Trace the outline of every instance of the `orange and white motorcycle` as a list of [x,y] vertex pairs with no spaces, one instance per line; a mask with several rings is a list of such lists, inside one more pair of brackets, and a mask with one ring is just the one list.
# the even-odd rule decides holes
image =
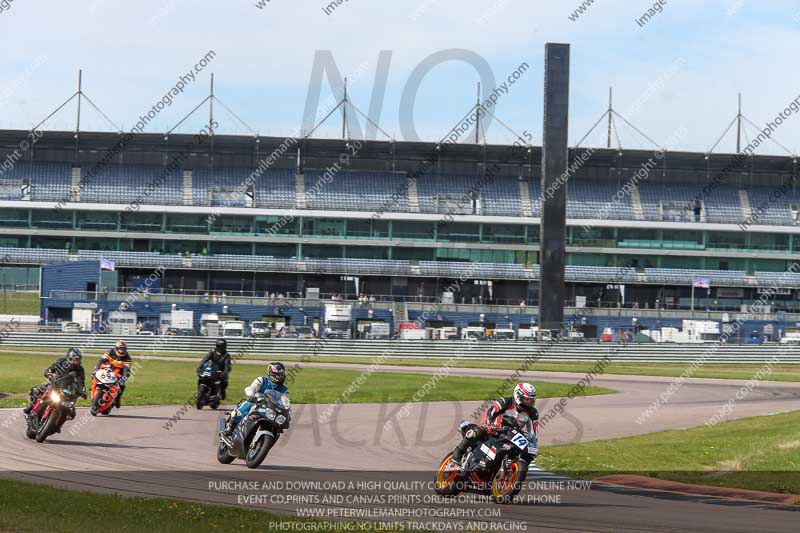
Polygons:
[[115,361],[105,361],[99,364],[92,377],[91,397],[92,401],[90,412],[93,417],[99,414],[108,415],[113,408],[115,401],[121,390],[121,383],[124,365]]

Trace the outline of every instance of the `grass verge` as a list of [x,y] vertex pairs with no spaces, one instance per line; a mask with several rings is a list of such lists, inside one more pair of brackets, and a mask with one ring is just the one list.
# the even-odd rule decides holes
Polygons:
[[39,316],[40,312],[40,300],[38,291],[22,291],[18,292],[14,291],[0,291],[0,314],[21,315],[32,315]]
[[[341,396],[346,389],[365,373],[357,370],[329,370],[307,367],[295,374],[295,381],[289,385],[293,403],[332,403],[338,400],[344,403],[411,402],[420,389],[434,379],[433,375],[407,373],[373,373],[344,400]],[[126,390],[124,403],[130,405],[184,404],[196,393],[196,364],[192,362],[141,360]],[[30,387],[43,381],[42,371],[54,361],[53,356],[0,354],[0,393],[18,395],[14,397],[0,399],[0,407],[21,406]],[[495,398],[504,380],[473,377],[448,376],[437,377],[429,392],[417,400],[420,401],[482,400]],[[264,369],[256,366],[239,366],[232,370],[229,389],[229,401],[236,401],[243,390]],[[565,397],[573,385],[542,382],[536,382],[539,397]],[[600,387],[586,387],[582,395],[608,394],[615,391]],[[84,358],[87,372],[87,389],[90,385],[90,374],[94,361],[90,358]],[[82,400],[79,405],[89,406],[88,402]],[[510,394],[514,384],[503,393]]]
[[536,463],[547,470],[587,479],[610,474],[637,474],[668,480],[714,486],[739,488],[800,495],[800,411],[783,414],[748,418],[718,424],[712,427],[703,426],[680,430],[672,430],[624,438],[548,447]]
[[[616,363],[612,361],[605,368],[604,374],[677,377],[686,372],[689,363]],[[763,368],[763,364],[740,364],[706,363],[694,371],[691,377],[700,378],[737,379],[751,379],[754,373]],[[531,371],[546,372],[561,372],[588,373],[594,366],[596,362],[564,362],[547,360],[534,363],[531,367]],[[469,368],[515,370],[520,367],[522,361],[516,361],[484,359],[459,359],[452,367],[457,368]],[[772,366],[773,370],[769,377],[769,381],[800,382],[800,365],[785,364]],[[441,367],[445,359],[423,358],[387,358],[382,365],[437,367]],[[372,364],[372,360],[368,358],[329,356],[313,356],[309,362],[322,363],[362,364]],[[259,354],[247,354],[246,359],[261,360],[273,360],[277,358],[285,362],[299,362],[302,357],[297,355]],[[63,349],[4,346],[0,353],[12,353],[16,350],[27,352],[44,352],[61,353]],[[157,355],[171,357],[197,358],[201,355],[183,352],[164,352]],[[103,350],[84,350],[85,354],[100,354]],[[141,352],[141,355],[156,355],[149,352]],[[592,345],[587,345],[587,352],[592,351]]]
[[[327,528],[324,523],[261,511],[214,505],[203,505],[166,499],[120,496],[59,489],[14,481],[0,480],[0,531],[64,533],[82,533],[93,527],[97,520],[113,517],[113,530],[118,533],[151,532],[172,533],[221,532],[235,531],[252,532],[304,530],[323,532],[336,531],[333,527]],[[367,524],[351,523],[353,531],[375,531]]]

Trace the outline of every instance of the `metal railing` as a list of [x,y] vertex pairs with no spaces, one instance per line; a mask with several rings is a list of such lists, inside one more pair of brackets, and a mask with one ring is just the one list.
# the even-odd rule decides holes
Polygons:
[[[800,364],[800,347],[788,348],[773,344],[758,345],[676,344],[651,344],[572,343],[566,341],[551,344],[526,341],[408,341],[293,339],[245,339],[229,338],[229,352],[237,358],[279,357],[313,355],[323,357],[344,357],[369,359],[385,355],[389,358],[419,358],[519,360],[595,361],[608,355],[612,361],[650,363],[705,361],[709,363],[741,363],[762,364],[777,356],[781,364]],[[59,333],[11,333],[0,345],[30,347],[51,348],[53,352],[65,351],[68,347],[78,346],[84,349],[106,349],[113,338],[108,335],[67,334]],[[148,336],[126,336],[125,339],[134,358],[139,355],[161,355],[172,352],[192,353],[199,357],[212,347],[216,339],[207,337]]]

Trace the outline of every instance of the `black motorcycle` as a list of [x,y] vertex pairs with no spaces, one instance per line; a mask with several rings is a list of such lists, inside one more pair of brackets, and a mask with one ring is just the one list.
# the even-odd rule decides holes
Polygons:
[[[531,419],[524,412],[514,415],[503,415],[501,429],[496,430],[483,442],[478,442],[475,447],[466,450],[460,465],[453,460],[453,452],[448,453],[443,459],[435,476],[434,491],[440,496],[454,496],[466,490],[488,493],[495,502],[503,504],[510,503],[520,491],[527,474],[529,465],[538,454],[537,439]],[[459,431],[465,431],[471,424],[462,421]]]
[[196,401],[196,408],[199,410],[208,405],[213,409],[217,409],[221,402],[223,372],[212,365],[209,364],[198,371],[198,387]]
[[225,425],[225,419],[220,419],[219,429],[220,433],[217,454],[218,461],[223,464],[230,464],[236,459],[244,459],[248,468],[257,468],[264,460],[281,433],[289,428],[291,418],[290,401],[288,395],[277,391],[268,391],[267,393],[257,395],[257,402],[248,415],[244,416],[234,430],[230,438],[224,436],[222,432]]
[[73,376],[68,375],[51,383],[34,403],[27,418],[26,437],[34,439],[39,443],[43,442],[52,434],[60,432],[62,426],[72,413],[78,396],[85,396],[85,392],[79,389],[78,385],[73,380]]

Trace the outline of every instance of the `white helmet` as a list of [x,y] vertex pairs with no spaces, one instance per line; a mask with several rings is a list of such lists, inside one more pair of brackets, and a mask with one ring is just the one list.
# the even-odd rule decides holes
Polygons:
[[531,383],[520,383],[515,386],[513,396],[514,402],[517,407],[521,406],[527,408],[531,408],[534,406],[537,394],[536,389]]

